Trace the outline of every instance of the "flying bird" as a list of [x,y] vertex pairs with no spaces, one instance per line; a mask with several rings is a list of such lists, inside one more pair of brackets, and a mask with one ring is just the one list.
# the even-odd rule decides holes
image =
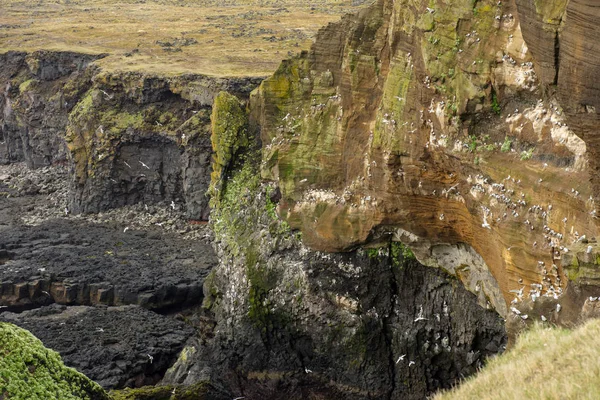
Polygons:
[[413,321],[416,322],[423,320],[427,320],[427,318],[424,318],[423,315],[423,308],[424,307],[420,306],[420,310],[418,314],[416,319]]

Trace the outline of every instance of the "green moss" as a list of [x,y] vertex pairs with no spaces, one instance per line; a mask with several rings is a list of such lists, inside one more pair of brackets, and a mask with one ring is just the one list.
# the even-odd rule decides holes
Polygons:
[[[229,251],[235,256],[241,256],[243,248],[250,244],[247,238],[251,235],[252,224],[248,221],[249,215],[243,214],[241,210],[254,211],[252,207],[254,199],[260,189],[260,177],[258,173],[258,158],[256,154],[249,153],[241,155],[238,160],[244,164],[237,170],[231,171],[231,175],[222,182],[221,191],[209,192],[213,209],[211,218],[213,229],[217,238],[227,243]],[[253,224],[255,224],[260,217],[256,215]]]
[[76,105],[71,112],[70,117],[71,122],[79,122],[87,113],[91,111],[93,104],[93,90],[89,90],[81,99]]
[[[213,162],[213,171],[211,175],[211,192],[218,191],[221,187],[224,176],[235,156],[239,154],[241,150],[247,149],[250,144],[250,140],[248,132],[248,121],[246,113],[238,99],[234,96],[226,92],[220,92],[216,97],[213,106],[213,111],[211,116],[212,128],[211,140],[214,153]],[[216,192],[212,197],[218,199]]]
[[500,115],[501,113],[501,107],[500,107],[496,93],[493,89],[492,92],[492,99],[491,106],[492,110],[495,114]]
[[507,136],[506,136],[504,141],[501,147],[501,151],[504,152],[509,152],[511,148],[512,144],[512,140]]
[[529,149],[521,152],[521,154],[520,159],[524,161],[529,160],[531,159],[535,148],[531,148]]
[[408,261],[416,259],[413,252],[406,246],[400,242],[391,241],[389,245],[389,249],[385,247],[385,252],[382,253],[381,251],[384,247],[377,247],[363,248],[363,250],[368,257],[372,260],[376,260],[382,257],[388,257],[391,262],[392,266],[399,267],[403,265]]
[[35,81],[36,80],[30,79],[25,81],[19,85],[19,89],[20,93],[22,93],[28,90],[30,87]]
[[565,13],[568,2],[568,0],[555,0],[551,1],[545,0],[534,0],[536,11],[540,16],[545,23],[552,24],[558,24],[562,19]]
[[400,242],[391,242],[391,257],[393,265],[397,267],[401,265],[407,261],[416,260],[415,256],[411,249]]
[[[478,97],[484,96],[483,86],[487,84],[491,66],[487,63],[477,61],[493,59],[486,42],[493,39],[496,29],[494,21],[497,6],[495,2],[488,0],[477,2],[470,0],[460,0],[456,1],[441,1],[430,3],[430,7],[436,9],[434,14],[428,13],[422,16],[422,20],[433,18],[435,23],[420,27],[424,31],[422,46],[426,67],[432,82],[436,89],[454,104],[458,112],[464,112],[468,101]],[[469,44],[469,51],[459,56],[463,46],[463,37],[459,37],[457,28],[462,22],[470,24],[472,29],[477,32],[478,42]],[[476,17],[471,16],[476,12]]]
[[105,136],[112,138],[119,138],[126,129],[131,128],[138,130],[142,130],[145,122],[142,114],[138,113],[132,114],[126,111],[120,111],[112,109],[105,112],[100,116],[104,126]]
[[210,385],[207,381],[203,381],[190,386],[180,386],[176,387],[172,386],[151,386],[133,389],[127,389],[115,391],[110,391],[111,400],[205,400],[209,399],[209,393]]
[[435,22],[434,15],[428,12],[422,15],[417,24],[418,28],[419,28],[426,32],[434,30],[435,26]]
[[58,353],[45,348],[41,342],[27,331],[10,324],[0,322],[0,398],[16,400],[42,400],[52,398],[64,400],[73,399],[108,399],[107,395],[100,386],[75,370],[64,365]]
[[171,400],[172,390],[173,392],[173,387],[168,386],[160,387],[145,387],[133,389],[129,388],[123,390],[113,391],[110,392],[111,399],[116,400]]
[[370,259],[377,259],[379,256],[379,248],[366,248],[365,251],[367,255]]

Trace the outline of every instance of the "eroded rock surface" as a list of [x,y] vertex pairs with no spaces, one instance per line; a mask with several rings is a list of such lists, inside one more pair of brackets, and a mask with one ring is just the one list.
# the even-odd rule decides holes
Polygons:
[[293,228],[301,229],[306,245],[324,251],[346,250],[389,234],[415,248],[416,256],[425,264],[444,268],[444,263],[433,250],[438,245],[454,248],[453,260],[472,259],[473,253],[483,258],[476,270],[488,270],[493,277],[473,278],[471,266],[452,270],[473,293],[483,293],[495,309],[505,315],[517,293],[517,302],[537,292],[550,296],[560,295],[568,284],[560,263],[561,255],[584,236],[593,241],[598,232],[596,202],[596,143],[592,132],[597,125],[595,77],[597,52],[587,38],[594,33],[597,10],[585,1],[476,1],[440,1],[432,3],[409,1],[379,1],[363,13],[324,28],[311,51],[284,63],[274,76],[264,81],[252,102],[251,111],[264,143],[262,175],[278,183],[282,196],[278,211]]
[[28,330],[43,342],[45,346],[59,353],[66,365],[74,368],[107,389],[119,387],[137,387],[154,384],[159,381],[166,370],[175,360],[179,352],[193,332],[192,328],[181,322],[152,312],[138,306],[104,307],[67,306],[53,305],[19,313],[0,313],[1,321],[9,322]]
[[0,145],[0,163],[26,161],[30,169],[66,161],[67,157],[67,149],[63,137],[68,121],[68,115],[83,94],[91,84],[92,68],[88,68],[91,63],[103,55],[90,55],[68,52],[39,51],[33,54],[18,52],[10,52],[0,55],[0,110],[0,129],[2,141]]
[[202,302],[202,281],[217,262],[210,246],[183,240],[172,234],[131,230],[124,231],[121,226],[112,227],[65,220],[51,220],[36,226],[18,226],[2,229],[0,239],[2,290],[0,297],[0,304],[13,307],[22,307],[55,302],[62,304],[93,305],[97,304],[110,305],[138,304],[146,308],[155,309],[185,306]]
[[2,139],[0,146],[0,163],[26,161],[30,169],[69,162],[72,172],[72,185],[69,195],[69,211],[76,213],[94,213],[136,203],[153,204],[161,201],[176,202],[185,206],[187,218],[194,220],[208,220],[208,200],[205,195],[210,178],[210,111],[214,97],[220,91],[225,90],[244,99],[258,84],[261,78],[214,78],[198,75],[162,77],[138,73],[104,73],[92,63],[103,55],[87,55],[68,52],[37,51],[32,53],[10,52],[0,55],[0,110],[0,131]]
[[[598,314],[597,237],[597,81],[597,50],[587,39],[596,31],[597,8],[588,0],[554,1],[380,0],[364,11],[323,29],[311,50],[283,63],[275,74],[263,82],[246,107],[246,97],[252,82],[202,80],[196,87],[188,76],[170,79],[136,74],[95,74],[80,101],[70,110],[65,138],[75,181],[68,209],[77,212],[164,201],[188,205],[189,219],[207,218],[206,188],[211,195],[211,221],[219,264],[204,281],[204,312],[190,318],[202,336],[190,340],[163,384],[190,384],[210,380],[233,396],[255,398],[422,398],[474,371],[485,358],[502,350],[506,338],[503,317],[511,334],[538,319],[570,326]],[[87,242],[61,233],[59,220],[57,227],[6,228],[16,240],[5,242],[1,266],[25,271],[23,282],[8,284],[11,304],[31,304],[32,292],[40,299],[61,295],[65,303],[109,296],[110,291],[65,283],[49,290],[28,261],[57,261],[69,247],[99,262],[65,257],[100,283],[105,279],[94,267],[101,262],[118,272],[118,263],[153,263],[139,251],[152,234],[137,241],[138,231],[118,232],[116,243],[134,243],[132,253],[108,241],[97,241],[106,253],[88,250]],[[151,304],[165,292],[151,277],[151,288],[128,286],[117,304]],[[12,98],[25,95],[39,83],[20,80]],[[213,148],[213,179],[208,183],[209,141]],[[70,267],[52,267],[68,278]],[[173,246],[185,260],[186,249]],[[20,63],[7,61],[16,72]],[[216,95],[223,88],[235,93]]]
[[[233,397],[266,398],[272,399],[317,397],[358,399],[421,398],[456,381],[460,376],[472,373],[487,356],[502,351],[506,336],[503,321],[495,311],[480,306],[477,297],[446,273],[419,264],[410,251],[388,235],[387,240],[375,246],[346,253],[320,253],[305,247],[300,239],[303,235],[278,218],[275,211],[278,192],[274,186],[262,183],[258,173],[259,160],[250,133],[242,124],[229,124],[231,128],[226,134],[229,151],[216,145],[217,161],[234,150],[238,156],[232,158],[222,173],[214,175],[212,221],[220,263],[205,281],[204,315],[195,322],[202,336],[191,341],[182,352],[178,362],[165,375],[164,384],[190,384],[207,379],[229,390]],[[244,111],[234,106],[231,98],[214,110],[216,114],[229,110],[229,121],[240,121]]]

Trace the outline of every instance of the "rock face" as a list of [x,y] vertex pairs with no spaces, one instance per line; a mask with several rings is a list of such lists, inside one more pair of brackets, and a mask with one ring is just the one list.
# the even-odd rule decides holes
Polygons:
[[[373,249],[342,255],[318,254],[291,245],[285,252],[270,253],[266,259],[260,249],[255,266],[229,260],[226,268],[217,270],[207,290],[214,294],[207,302],[216,322],[206,345],[193,344],[182,354],[182,358],[165,377],[166,383],[191,383],[208,377],[233,390],[235,395],[245,395],[251,398],[304,398],[310,394],[330,398],[395,398],[420,399],[441,388],[447,388],[463,376],[473,373],[487,356],[502,351],[505,340],[503,321],[495,312],[481,308],[475,296],[443,272],[423,266],[413,260],[404,259],[399,245],[390,244],[390,248]],[[252,249],[245,262],[252,262]]]
[[258,83],[260,79],[215,79],[198,76],[186,76],[167,79],[140,75],[140,74],[101,74],[95,77],[94,84],[71,114],[66,139],[75,166],[75,183],[71,206],[74,212],[95,212],[140,202],[149,203],[165,200],[185,204],[189,219],[206,220],[209,212],[208,201],[205,195],[210,179],[211,146],[210,141],[210,121],[211,107],[214,97],[219,91],[224,90],[244,98]]
[[[243,111],[227,102],[223,123],[232,129],[212,131],[227,144],[229,151],[213,138],[216,155],[212,185],[213,223],[220,263],[206,283],[205,310],[213,321],[202,328],[206,336],[190,343],[165,378],[165,383],[191,382],[211,378],[234,390],[233,395],[266,398],[317,396],[328,398],[420,398],[470,372],[480,359],[501,350],[505,335],[498,314],[506,318],[512,334],[540,316],[568,326],[594,314],[599,288],[594,285],[596,261],[591,255],[568,260],[569,248],[592,245],[597,234],[593,127],[597,127],[594,86],[563,77],[571,67],[581,78],[593,73],[594,51],[584,61],[584,33],[591,34],[595,12],[581,2],[495,1],[380,1],[364,11],[323,29],[311,50],[285,63],[251,95],[248,126],[237,123]],[[421,263],[444,270],[428,269],[411,258],[402,243],[410,247]],[[262,141],[260,158],[251,140],[255,132]],[[226,163],[217,162],[232,151],[239,155]],[[562,46],[570,40],[577,53]]]
[[66,162],[70,162],[74,171],[69,210],[76,213],[97,212],[141,202],[151,204],[160,201],[174,201],[185,206],[189,220],[207,220],[209,211],[206,195],[210,172],[210,111],[214,96],[223,89],[244,99],[259,82],[260,78],[212,78],[196,75],[160,77],[135,73],[103,73],[92,62],[102,56],[40,51],[31,54],[11,52],[0,55],[1,70],[0,75],[0,131],[3,140],[0,146],[0,162],[26,161],[31,168]]
[[450,269],[473,293],[481,293],[504,316],[517,292],[522,301],[530,289],[535,293],[560,294],[567,286],[559,258],[575,240],[597,237],[595,142],[592,131],[597,128],[595,66],[596,51],[585,37],[594,33],[596,13],[586,1],[536,1],[477,1],[439,1],[431,9],[426,2],[402,1],[380,1],[364,12],[323,29],[311,51],[284,63],[274,75],[263,82],[251,105],[253,122],[259,126],[264,147],[262,177],[278,182],[282,198],[277,211],[294,228],[301,229],[306,245],[324,251],[343,251],[390,235],[414,248],[417,258],[427,265],[445,267],[449,259],[455,266]]
[[[164,201],[187,205],[189,219],[207,218],[209,202],[203,195],[208,189],[218,266],[194,283],[204,282],[203,312],[190,318],[201,336],[190,339],[161,384],[170,385],[211,381],[219,391],[233,397],[275,398],[421,399],[471,373],[488,356],[502,351],[506,339],[505,318],[510,336],[538,318],[568,326],[598,314],[597,233],[597,169],[598,51],[588,39],[597,31],[599,14],[591,0],[552,1],[380,0],[362,12],[323,29],[312,49],[285,63],[245,101],[256,81],[102,73],[90,66],[75,73],[81,95],[69,112],[64,135],[74,179],[70,211],[94,212],[134,203]],[[153,260],[134,244],[130,252],[101,239],[63,237],[49,225],[20,231],[6,230],[14,239],[4,239],[0,261],[8,279],[4,300],[10,305],[38,304],[49,295],[67,304],[106,304],[170,305],[182,286],[193,285],[185,276],[164,284],[154,276],[172,260],[161,258],[147,281],[126,277],[136,287],[119,296],[118,262],[131,263],[134,276]],[[27,84],[24,61],[4,55],[10,83],[3,96],[3,137],[28,137],[16,105],[38,90],[37,81]],[[17,159],[29,149],[23,140],[4,141],[6,159]],[[93,257],[86,261],[46,247],[47,242]],[[174,263],[177,274],[191,263],[185,260]],[[109,278],[115,280],[113,292],[100,285]],[[108,275],[93,260],[106,261]],[[44,278],[39,267],[58,275]],[[212,156],[212,176],[208,179],[208,162]]]
[[0,162],[26,161],[30,168],[35,168],[66,160],[67,154],[65,143],[62,137],[68,121],[68,115],[78,100],[91,84],[90,79],[89,64],[102,56],[80,54],[69,52],[57,52],[41,51],[33,54],[10,52],[0,55],[0,110],[0,130],[2,141],[0,145]]
[[118,387],[135,387],[154,384],[161,379],[166,369],[172,365],[186,341],[192,334],[192,328],[179,321],[153,313],[138,306],[106,307],[99,308],[79,306],[70,307],[54,305],[17,314],[11,313],[0,314],[0,318],[28,330],[43,342],[45,346],[61,354],[65,364],[83,373],[106,389]]
[[291,231],[290,226],[276,216],[275,209],[279,196],[275,186],[262,183],[259,174],[260,158],[250,130],[243,121],[244,110],[236,106],[234,96],[221,95],[213,111],[229,129],[213,130],[216,160],[231,160],[224,164],[215,164],[215,172],[211,186],[212,221],[220,263],[205,282],[205,313],[198,323],[201,338],[190,341],[177,362],[165,375],[163,384],[187,384],[207,380],[230,391],[233,397],[266,398],[272,399],[317,397],[321,398],[376,399],[400,398],[420,399],[440,388],[447,387],[464,375],[472,373],[487,356],[502,351],[506,336],[502,320],[497,313],[480,306],[476,297],[448,274],[419,264],[409,250],[391,239],[372,247],[346,253],[330,254],[316,252],[303,246],[300,233]]
[[3,356],[0,360],[0,368],[2,375],[0,382],[0,392],[4,398],[8,398],[20,400],[36,400],[51,397],[63,399],[108,400],[108,396],[101,387],[73,369],[65,367],[57,353],[44,347],[42,343],[27,331],[10,324],[1,322],[0,327],[0,346],[3,350]]

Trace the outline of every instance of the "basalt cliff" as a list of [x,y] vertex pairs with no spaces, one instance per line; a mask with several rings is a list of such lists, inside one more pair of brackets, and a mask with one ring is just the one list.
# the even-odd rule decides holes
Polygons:
[[[0,74],[1,134],[0,159],[8,164],[24,160],[31,169],[58,164],[67,170],[69,184],[59,211],[69,217],[125,207],[161,207],[180,212],[182,219],[168,223],[184,234],[207,219],[211,248],[167,237],[168,246],[186,256],[170,257],[169,249],[146,255],[143,243],[158,247],[161,236],[118,232],[119,246],[110,247],[110,272],[100,276],[74,272],[81,265],[91,268],[99,262],[66,257],[67,267],[55,261],[46,266],[54,245],[76,246],[85,255],[101,257],[89,248],[92,238],[64,236],[69,219],[23,230],[17,221],[1,227],[0,261],[3,270],[0,303],[12,311],[58,303],[68,308],[25,312],[38,319],[76,307],[137,307],[136,316],[149,310],[185,310],[177,342],[164,346],[161,370],[128,363],[103,386],[110,388],[158,383],[169,387],[210,382],[208,398],[421,399],[474,373],[488,357],[502,352],[517,333],[536,321],[571,327],[600,314],[599,248],[596,198],[600,195],[595,132],[600,125],[600,45],[591,40],[600,25],[600,11],[592,0],[436,0],[382,0],[321,30],[312,48],[285,62],[269,78],[216,78],[192,75],[169,77],[101,71],[93,62],[99,55],[47,52],[2,54]],[[165,265],[166,283],[149,274],[143,284],[130,285],[121,262],[145,272],[144,265]],[[27,318],[10,313],[9,320],[24,325]]]

